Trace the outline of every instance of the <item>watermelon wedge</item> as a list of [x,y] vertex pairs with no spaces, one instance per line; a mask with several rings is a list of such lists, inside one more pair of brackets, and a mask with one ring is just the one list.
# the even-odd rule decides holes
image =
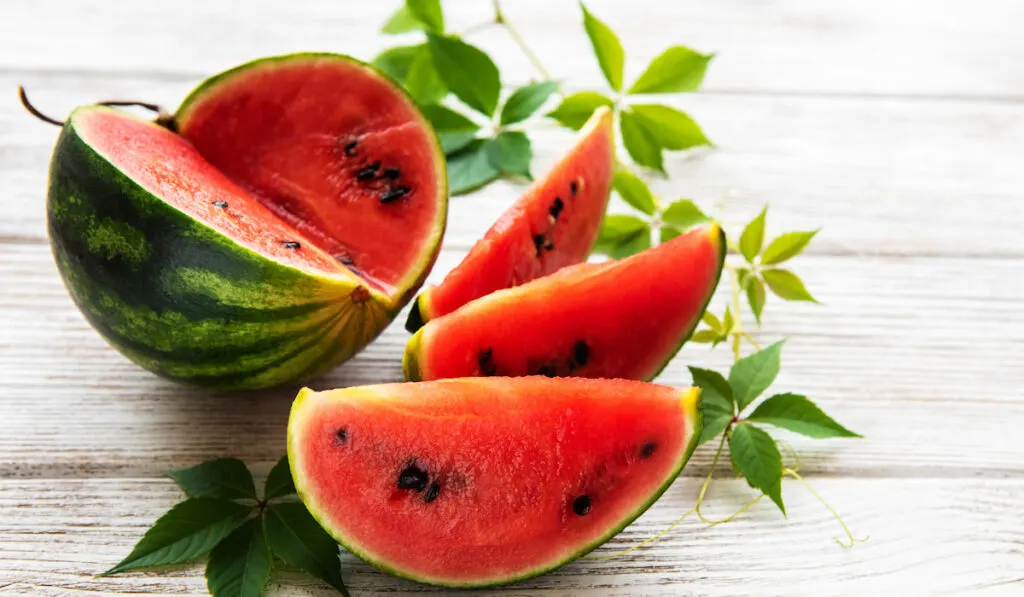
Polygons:
[[412,297],[434,262],[445,226],[447,195],[444,157],[430,126],[402,90],[370,67],[342,55],[300,54],[251,62],[204,82],[188,97],[167,128],[107,107],[91,106],[76,109],[64,124],[52,158],[48,203],[49,234],[57,264],[72,297],[92,325],[117,349],[145,368],[182,382],[227,389],[259,388],[314,377],[344,361],[371,341]]
[[545,177],[532,185],[522,197],[497,220],[482,239],[475,244],[465,258],[439,285],[426,288],[417,299],[409,315],[406,326],[410,332],[415,332],[427,321],[450,313],[467,303],[495,291],[520,285],[568,266],[585,261],[593,246],[608,202],[614,171],[615,150],[612,113],[608,107],[597,109],[579,134],[577,143]]
[[645,511],[673,481],[694,451],[701,427],[698,389],[681,390],[628,380],[551,379],[534,377],[450,380],[357,387],[325,392],[301,391],[294,403],[288,425],[288,455],[297,491],[310,512],[337,541],[357,555],[389,573],[426,583],[456,587],[480,587],[522,580],[556,568],[599,546]]
[[652,380],[676,353],[698,324],[720,278],[726,248],[723,231],[716,223],[694,229],[666,243],[621,260],[574,266],[516,288],[495,292],[425,325],[408,342],[403,363],[406,378],[412,381],[458,377],[539,375]]

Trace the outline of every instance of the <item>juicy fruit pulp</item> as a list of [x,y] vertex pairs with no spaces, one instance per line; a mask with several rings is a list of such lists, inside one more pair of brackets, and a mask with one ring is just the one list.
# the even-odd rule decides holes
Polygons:
[[612,112],[607,108],[599,108],[581,131],[577,143],[543,179],[535,184],[507,211],[497,221],[454,270],[449,273],[440,285],[426,288],[417,299],[406,326],[410,332],[415,332],[425,322],[454,311],[466,303],[501,289],[517,286],[571,265],[585,261],[593,246],[607,205],[613,175],[615,154]]
[[656,376],[691,334],[713,293],[724,262],[725,243],[720,226],[713,224],[695,229],[668,242],[620,261],[574,266],[519,287],[493,293],[423,327],[408,341],[403,365],[407,379],[414,381],[457,377],[542,375],[649,380]]
[[[200,139],[222,149],[237,143],[238,158],[251,164],[285,149],[322,158],[304,142],[320,133],[331,136],[361,135],[366,159],[377,135],[402,134],[407,146],[403,161],[392,155],[402,176],[359,177],[336,155],[337,172],[322,171],[322,177],[354,179],[366,186],[332,195],[299,194],[332,220],[344,217],[350,229],[373,228],[394,246],[359,252],[358,234],[327,238],[322,228],[294,218],[252,181],[216,162],[186,139],[162,127],[109,108],[87,107],[76,110],[62,129],[51,163],[47,209],[50,238],[57,265],[73,299],[89,321],[112,345],[141,366],[172,379],[226,390],[265,387],[321,375],[360,350],[388,324],[422,281],[436,256],[446,213],[444,162],[431,129],[402,91],[371,70],[342,56],[298,55],[252,62],[202,84],[179,113],[179,124],[188,132],[216,130],[207,118],[226,118],[216,133]],[[342,129],[352,123],[321,117],[338,103],[365,96],[393,108],[384,129]],[[278,182],[316,189],[310,170],[278,164],[273,176]],[[410,187],[401,197],[384,201],[374,191],[394,181]],[[217,105],[220,92],[228,93],[237,110],[229,116],[202,108]],[[279,104],[276,115],[247,108],[270,105],[260,99],[265,92]],[[304,86],[296,71],[325,86]],[[326,94],[329,80],[346,95]],[[284,102],[288,96],[300,107],[293,110]],[[369,110],[366,101],[352,103]]]
[[359,556],[392,573],[432,584],[469,587],[504,583],[543,573],[595,548],[642,513],[673,481],[695,446],[701,427],[697,389],[680,390],[627,380],[533,379],[474,379],[358,387],[319,393],[303,389],[293,405],[288,430],[288,452],[296,487],[308,509],[337,540]]

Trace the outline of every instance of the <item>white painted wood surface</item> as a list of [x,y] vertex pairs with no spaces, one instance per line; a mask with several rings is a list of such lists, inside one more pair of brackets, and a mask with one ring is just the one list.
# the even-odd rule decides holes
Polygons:
[[[868,542],[845,551],[831,541],[840,529],[797,483],[785,483],[789,520],[764,503],[731,524],[710,528],[690,520],[665,539],[623,559],[582,561],[526,583],[475,595],[825,595],[1024,594],[1024,286],[1024,66],[1024,4],[1014,0],[833,0],[676,2],[592,0],[590,8],[620,31],[633,77],[662,47],[679,42],[718,53],[703,92],[680,100],[720,146],[716,151],[668,159],[672,179],[654,184],[665,198],[694,197],[734,227],[769,201],[771,231],[823,226],[821,236],[794,265],[824,306],[770,303],[761,338],[790,337],[779,387],[807,392],[839,420],[868,436],[863,441],[792,440],[804,457],[803,470]],[[238,455],[264,474],[282,452],[290,389],[237,396],[182,389],[139,370],[108,348],[77,313],[59,282],[46,243],[42,209],[48,154],[56,131],[28,118],[14,100],[14,87],[24,83],[40,106],[56,114],[102,97],[135,97],[174,105],[201,77],[252,57],[296,50],[336,50],[368,58],[387,42],[374,32],[395,4],[326,0],[232,3],[209,0],[150,2],[5,0],[0,15],[0,155],[0,595],[204,595],[201,567],[93,579],[127,552],[148,524],[179,497],[162,472],[217,456]],[[508,0],[506,11],[555,74],[575,89],[602,85],[571,1]],[[476,196],[453,199],[449,234],[433,279],[441,278],[520,189],[501,183]],[[643,518],[608,545],[611,551],[652,535],[691,507],[712,455],[702,449],[670,492]],[[400,379],[400,355],[407,335],[397,323],[363,354],[314,385],[321,387]],[[445,593],[388,577],[347,556],[342,562],[354,595]],[[534,73],[500,30],[473,38],[496,56],[508,82],[526,82]],[[667,384],[687,383],[686,364],[726,366],[728,355],[689,345],[660,378]],[[722,473],[713,485],[710,510],[726,514],[744,502],[751,491]],[[330,595],[332,591],[298,574],[280,574],[272,582],[271,596]],[[486,19],[488,2],[446,1],[457,31]],[[536,145],[540,169],[555,158],[569,137],[542,126]]]

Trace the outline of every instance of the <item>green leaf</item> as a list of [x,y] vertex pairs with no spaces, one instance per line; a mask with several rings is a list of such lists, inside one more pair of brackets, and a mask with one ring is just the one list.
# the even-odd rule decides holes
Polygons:
[[194,467],[170,471],[168,474],[189,497],[209,497],[227,499],[257,499],[254,482],[250,471],[242,461],[234,458],[222,458],[204,462]]
[[628,94],[689,92],[697,90],[702,82],[709,62],[713,58],[713,54],[705,55],[683,46],[673,46],[651,61],[647,68],[629,89]]
[[409,10],[408,6],[403,6],[396,11],[382,27],[381,32],[385,34],[400,34],[414,31],[425,30],[429,28],[427,24],[420,20]]
[[274,554],[286,563],[325,581],[347,597],[348,593],[342,577],[338,555],[338,544],[320,526],[301,503],[281,503],[271,505],[266,509],[265,526],[267,539]]
[[688,199],[681,199],[668,206],[661,215],[662,220],[686,230],[696,225],[710,221],[710,218],[699,209],[694,202]]
[[751,278],[751,270],[744,267],[740,267],[736,269],[736,273],[740,287],[745,290],[748,286],[749,282]]
[[764,269],[761,273],[767,286],[774,294],[783,299],[789,301],[801,301],[818,302],[808,291],[798,276],[789,270],[781,269]]
[[620,170],[615,173],[613,187],[624,201],[636,209],[648,215],[653,215],[656,208],[655,199],[647,184],[633,173],[626,170]]
[[615,259],[620,259],[631,256],[651,247],[651,241],[650,228],[645,225],[644,229],[630,237],[621,241],[611,248],[609,255]]
[[501,172],[493,166],[488,156],[486,140],[475,139],[458,152],[450,156],[447,161],[450,192],[453,195],[463,194],[478,188],[491,182],[499,177]]
[[260,597],[270,579],[272,564],[272,556],[266,540],[261,519],[257,517],[250,520],[236,530],[213,549],[206,567],[207,587],[212,597]]
[[602,71],[611,87],[616,91],[622,91],[625,55],[620,41],[615,33],[604,23],[591,14],[581,1],[580,5],[583,12],[585,29],[590,40]]
[[418,45],[400,46],[391,48],[384,51],[372,60],[372,64],[380,70],[400,83],[404,84],[409,70],[413,61],[423,48],[427,47],[423,44]]
[[444,106],[438,105],[428,105],[422,107],[422,111],[434,128],[445,155],[451,155],[466,147],[475,138],[480,126],[461,114]]
[[499,71],[488,55],[479,49],[458,39],[429,34],[428,43],[436,67],[443,82],[457,97],[469,106],[489,116],[493,116],[497,106],[501,85]]
[[740,423],[734,427],[730,436],[729,445],[731,460],[735,469],[739,471],[752,487],[760,490],[771,499],[785,515],[785,508],[782,501],[781,493],[782,459],[775,441],[764,431],[748,423]]
[[719,340],[720,334],[714,330],[708,329],[695,331],[689,340],[690,342],[707,344],[715,342]]
[[174,506],[154,523],[125,559],[100,575],[105,576],[133,569],[182,563],[190,561],[208,552],[241,525],[252,512],[252,508],[230,501],[206,497],[194,497]]
[[735,412],[732,390],[728,383],[722,375],[715,371],[690,366],[690,370],[694,385],[700,388],[702,392],[702,409],[704,416],[703,432],[698,443],[702,444],[716,437],[726,429],[733,419]]
[[761,321],[761,317],[766,299],[764,283],[759,279],[751,275],[746,282],[746,294],[751,310],[755,317],[756,322],[760,325]]
[[600,252],[610,254],[612,247],[631,238],[649,227],[648,222],[635,216],[614,214],[604,216],[596,244]]
[[529,180],[533,180],[530,171],[530,165],[532,158],[532,151],[530,141],[523,132],[502,132],[495,138],[487,142],[486,151],[491,164],[497,169],[504,174],[524,177]]
[[724,315],[722,319],[722,331],[723,335],[727,335],[731,334],[735,325],[734,315],[732,314],[731,306],[727,306]]
[[759,405],[748,417],[749,420],[765,423],[814,438],[849,437],[861,437],[860,435],[845,428],[827,415],[805,396],[789,393],[784,393],[772,396]]
[[712,144],[700,127],[692,118],[682,111],[664,105],[648,104],[636,104],[629,106],[632,113],[636,115],[642,125],[662,148],[672,150],[681,150],[699,146]]
[[721,332],[724,331],[723,324],[716,315],[709,310],[706,310],[703,314],[701,319],[704,323],[717,332]]
[[272,499],[295,494],[296,491],[290,469],[287,455],[280,459],[278,463],[271,470],[266,480],[264,490],[264,500]]
[[748,262],[753,263],[754,259],[761,250],[763,244],[765,220],[767,207],[767,206],[746,226],[741,235],[739,243],[740,251]]
[[627,110],[620,112],[620,128],[624,145],[631,158],[638,164],[662,172],[664,171],[661,147],[635,114]]
[[660,243],[664,244],[664,243],[668,242],[681,235],[683,231],[673,226],[663,224],[660,229]]
[[591,116],[599,107],[606,106],[610,107],[614,105],[613,100],[597,92],[582,92],[566,96],[555,110],[546,115],[554,119],[564,126],[577,131],[584,126]]
[[426,26],[426,29],[432,32],[440,34],[444,32],[444,19],[440,0],[406,0],[406,7],[415,18]]
[[814,230],[812,231],[802,231],[785,233],[773,240],[765,249],[762,255],[761,263],[764,265],[772,265],[781,263],[788,260],[801,253],[807,245],[820,230]]
[[770,386],[778,375],[781,365],[781,351],[784,341],[779,341],[761,350],[739,360],[732,366],[729,376],[729,383],[733,389],[735,398],[740,411],[744,409]]
[[410,95],[421,105],[429,105],[438,102],[448,94],[448,90],[438,72],[431,54],[428,48],[423,47],[417,54],[411,63],[405,79],[405,86]]
[[552,80],[523,86],[516,90],[506,101],[501,111],[500,124],[505,125],[521,122],[535,113],[558,88],[558,84]]

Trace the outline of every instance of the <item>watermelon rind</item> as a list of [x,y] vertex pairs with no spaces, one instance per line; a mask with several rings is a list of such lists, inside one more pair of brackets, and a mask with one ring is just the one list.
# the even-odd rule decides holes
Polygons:
[[689,440],[677,464],[663,484],[650,494],[649,498],[623,519],[621,523],[596,540],[582,547],[575,553],[561,559],[514,576],[477,582],[471,581],[454,582],[441,579],[420,577],[406,572],[368,554],[357,544],[347,540],[345,536],[325,523],[322,514],[317,511],[306,489],[306,482],[299,472],[298,440],[293,432],[293,422],[307,397],[316,392],[304,387],[298,394],[291,409],[287,434],[288,460],[296,491],[310,513],[331,537],[347,550],[375,567],[391,575],[413,581],[438,586],[463,589],[496,587],[516,583],[545,574],[590,553],[619,533],[647,511],[668,489],[679,475],[697,448],[703,427],[702,391],[696,387],[688,387],[679,392],[689,436]]

